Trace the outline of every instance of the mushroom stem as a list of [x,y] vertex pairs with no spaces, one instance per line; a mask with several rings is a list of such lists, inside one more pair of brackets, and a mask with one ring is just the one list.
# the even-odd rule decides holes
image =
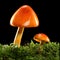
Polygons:
[[42,42],[40,40],[40,46]]
[[43,45],[45,42],[44,41],[40,41],[40,45]]
[[20,47],[22,37],[24,29],[24,27],[18,27],[15,38],[14,39],[13,43],[19,47]]

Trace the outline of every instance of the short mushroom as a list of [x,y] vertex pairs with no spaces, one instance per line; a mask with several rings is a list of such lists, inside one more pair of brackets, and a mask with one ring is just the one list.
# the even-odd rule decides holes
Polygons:
[[19,48],[20,46],[22,37],[24,29],[25,28],[38,27],[39,25],[39,21],[37,16],[33,9],[29,6],[28,5],[24,5],[22,6],[15,12],[11,18],[10,23],[11,26],[18,27],[16,35],[14,39],[13,44],[16,44]]
[[42,33],[37,33],[39,34],[36,34],[33,38],[35,41],[40,42],[41,46],[44,42],[50,42],[50,40],[46,34]]

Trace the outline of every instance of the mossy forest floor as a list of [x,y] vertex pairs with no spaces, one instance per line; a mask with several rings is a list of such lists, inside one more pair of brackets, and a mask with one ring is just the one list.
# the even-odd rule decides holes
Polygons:
[[8,45],[1,45],[0,43],[0,60],[59,60],[60,55],[59,54],[60,50],[59,52],[60,48],[59,45],[60,43],[52,42],[43,44],[43,45],[38,44],[40,43],[34,43],[32,40],[31,43],[27,44],[23,46],[19,46],[21,47],[19,48],[15,45],[12,44]]

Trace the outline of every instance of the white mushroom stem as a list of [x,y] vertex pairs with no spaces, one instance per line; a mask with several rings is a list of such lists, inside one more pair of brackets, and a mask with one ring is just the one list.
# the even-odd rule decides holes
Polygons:
[[24,27],[18,27],[15,38],[14,39],[13,44],[18,45],[16,46],[20,47],[22,37],[24,29]]

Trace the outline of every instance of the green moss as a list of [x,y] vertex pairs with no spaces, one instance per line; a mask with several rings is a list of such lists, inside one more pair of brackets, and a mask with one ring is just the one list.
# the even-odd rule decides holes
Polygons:
[[37,43],[34,44],[32,40],[31,43],[24,46],[22,46],[19,48],[15,45],[12,44],[8,45],[1,45],[0,43],[0,60],[59,60],[59,49],[60,51],[59,45],[60,43],[53,42],[47,43],[46,43],[43,45],[41,45]]

